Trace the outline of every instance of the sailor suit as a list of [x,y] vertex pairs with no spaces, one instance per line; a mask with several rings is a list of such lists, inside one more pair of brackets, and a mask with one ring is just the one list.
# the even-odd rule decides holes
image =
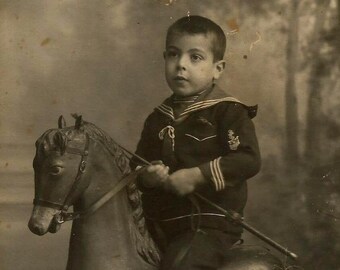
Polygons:
[[[216,85],[211,89],[206,91],[182,108],[178,109],[178,105],[174,96],[169,97],[148,116],[145,122],[141,137],[135,153],[149,161],[162,160],[164,164],[170,167],[170,173],[180,169],[198,167],[206,178],[206,183],[199,187],[196,191],[223,208],[234,211],[242,215],[247,198],[247,187],[246,180],[258,173],[260,166],[260,154],[254,126],[251,120],[256,114],[257,106],[249,107],[227,94]],[[212,229],[235,235],[240,235],[242,231],[241,227],[232,223],[222,216],[220,212],[206,203],[200,202],[200,214],[196,213],[190,200],[186,197],[182,197],[159,188],[147,188],[138,183],[142,193],[143,208],[150,226],[156,222],[169,239],[181,233],[192,229],[193,225],[199,223],[200,228]]]

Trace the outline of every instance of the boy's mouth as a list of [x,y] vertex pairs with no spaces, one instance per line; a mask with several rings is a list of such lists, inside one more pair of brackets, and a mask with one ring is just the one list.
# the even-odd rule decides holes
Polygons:
[[179,75],[175,77],[174,80],[179,81],[187,81],[187,78],[183,76]]

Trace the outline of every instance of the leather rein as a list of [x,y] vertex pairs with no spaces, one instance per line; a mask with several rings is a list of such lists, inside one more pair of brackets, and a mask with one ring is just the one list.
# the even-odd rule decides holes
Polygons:
[[[34,198],[33,204],[60,210],[60,212],[55,215],[52,222],[58,224],[62,224],[67,221],[69,221],[87,216],[94,213],[112,198],[121,190],[125,187],[134,179],[138,172],[138,171],[131,172],[131,173],[121,179],[111,190],[106,193],[99,199],[94,203],[87,209],[83,211],[71,212],[67,212],[71,202],[72,196],[77,189],[80,182],[82,176],[86,170],[87,160],[89,153],[89,145],[90,139],[88,134],[86,132],[86,141],[85,146],[83,150],[66,146],[65,152],[76,155],[80,155],[81,159],[78,167],[78,171],[76,176],[70,189],[65,199],[63,204],[58,203],[49,201],[44,199]],[[120,146],[123,150],[126,150]],[[127,151],[130,155],[131,153]]]

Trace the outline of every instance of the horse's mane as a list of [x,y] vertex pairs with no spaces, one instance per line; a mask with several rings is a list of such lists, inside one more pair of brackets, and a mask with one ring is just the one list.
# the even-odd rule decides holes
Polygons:
[[[160,260],[159,251],[151,237],[151,236],[146,226],[145,218],[143,213],[141,195],[134,182],[130,182],[126,187],[127,197],[132,213],[131,232],[138,254],[148,263],[154,265],[158,265]],[[100,142],[111,154],[114,158],[115,165],[118,167],[123,176],[125,176],[130,173],[129,159],[119,145],[105,132],[93,124],[89,122],[84,121],[81,128],[89,137],[95,141]],[[68,139],[69,141],[68,134],[75,129],[72,127],[66,127],[62,129],[52,129],[48,130],[37,140],[36,145],[37,151],[41,151],[46,152],[47,148],[53,147],[56,150],[64,154]]]
[[[146,226],[145,219],[142,207],[141,194],[137,188],[135,182],[130,182],[126,188],[128,200],[132,211],[133,223],[132,221],[131,231],[138,253],[146,262],[154,265],[158,265],[160,259],[159,256],[159,252]],[[125,177],[130,171],[129,160],[125,153],[119,145],[105,132],[90,122],[84,122],[84,131],[93,139],[102,143],[114,158],[116,164]]]

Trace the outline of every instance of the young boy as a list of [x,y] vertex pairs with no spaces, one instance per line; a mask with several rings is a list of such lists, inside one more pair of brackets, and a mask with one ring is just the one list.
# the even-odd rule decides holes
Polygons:
[[218,210],[199,200],[193,203],[191,194],[197,192],[222,207],[242,214],[247,198],[246,180],[256,174],[260,167],[260,156],[252,118],[256,115],[256,107],[247,107],[234,98],[222,91],[215,83],[225,69],[224,55],[226,44],[226,38],[221,28],[209,19],[199,16],[192,16],[179,19],[168,30],[166,40],[166,49],[164,53],[166,80],[173,94],[152,112],[146,120],[142,134],[135,153],[152,163],[151,165],[141,170],[137,182],[142,194],[143,206],[151,233],[163,252],[161,269],[216,269],[222,264],[224,252],[240,239],[242,228],[228,221]]

